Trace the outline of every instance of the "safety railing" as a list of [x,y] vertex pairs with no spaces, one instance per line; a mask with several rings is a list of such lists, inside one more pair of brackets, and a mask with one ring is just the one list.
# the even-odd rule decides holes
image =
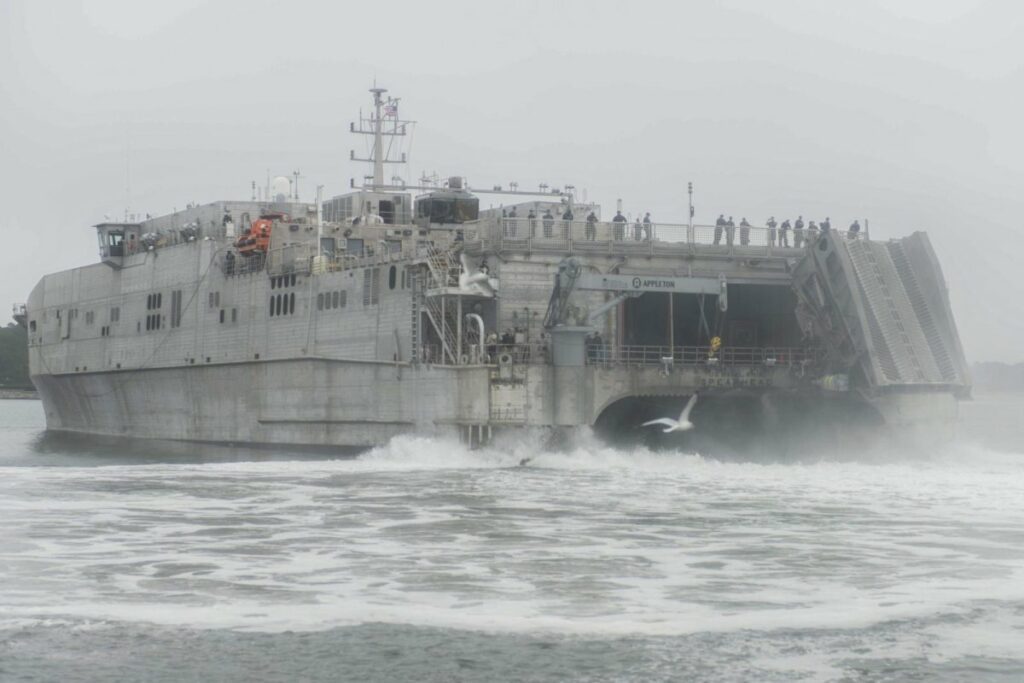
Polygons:
[[[266,270],[272,275],[287,273],[314,274],[342,271],[370,266],[376,266],[408,260],[414,257],[413,252],[381,249],[376,251],[368,250],[359,255],[317,253],[316,245],[309,243],[286,245],[272,249],[266,255]],[[254,256],[248,259],[258,258]]]
[[502,365],[513,364],[547,364],[550,359],[548,342],[530,342],[507,344],[494,344],[484,345],[488,361],[492,364]]
[[249,256],[241,256],[231,252],[227,252],[220,257],[220,268],[226,277],[247,275],[263,271],[266,264],[266,254],[261,252],[256,252]]
[[[485,344],[483,355],[480,351],[479,343],[465,340],[462,347],[462,353],[458,365],[492,365],[496,366],[534,364],[547,364],[550,360],[548,342],[537,342],[513,344]],[[433,343],[424,343],[421,348],[421,354],[424,362],[440,365],[450,364],[441,344]]]
[[[558,218],[501,217],[480,221],[479,233],[488,241],[504,249],[626,253],[656,253],[699,249],[713,251],[769,254],[776,251],[802,248],[811,242],[821,231],[804,229],[799,231],[750,225],[719,226],[632,222],[569,220]],[[866,234],[833,229],[830,234],[843,239],[867,239]]]
[[723,347],[714,352],[707,346],[647,346],[627,345],[619,346],[597,343],[588,343],[586,351],[587,364],[600,365],[630,365],[634,366],[655,365],[660,366],[680,364],[689,365],[762,366],[797,366],[822,359],[823,351],[817,348],[791,347]]

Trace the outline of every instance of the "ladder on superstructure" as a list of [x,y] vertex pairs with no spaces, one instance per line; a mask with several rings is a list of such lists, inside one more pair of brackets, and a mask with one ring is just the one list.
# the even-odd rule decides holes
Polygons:
[[414,357],[420,360],[422,345],[421,313],[425,313],[441,343],[441,362],[454,365],[459,363],[457,336],[453,329],[457,327],[457,309],[452,306],[446,306],[447,289],[458,284],[459,265],[450,251],[443,251],[430,246],[427,253],[427,272],[415,276],[413,282],[413,331]]

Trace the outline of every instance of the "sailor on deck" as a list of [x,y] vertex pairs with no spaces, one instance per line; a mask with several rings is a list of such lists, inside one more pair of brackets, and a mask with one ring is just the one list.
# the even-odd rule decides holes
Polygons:
[[554,222],[554,218],[549,207],[543,215],[542,220],[544,236],[550,238],[552,235],[552,230]]
[[779,246],[785,247],[789,247],[789,238],[788,233],[791,227],[789,219],[783,221],[780,227],[779,238]]
[[722,233],[726,225],[726,221],[723,214],[721,214],[716,221],[714,235],[714,244],[717,245],[719,244],[721,239]]
[[591,211],[586,218],[585,236],[587,240],[594,241],[596,237],[596,228],[597,218],[595,212]]
[[616,215],[613,217],[614,231],[614,239],[620,241],[624,239],[625,226],[627,219],[622,215],[621,211],[617,211]]

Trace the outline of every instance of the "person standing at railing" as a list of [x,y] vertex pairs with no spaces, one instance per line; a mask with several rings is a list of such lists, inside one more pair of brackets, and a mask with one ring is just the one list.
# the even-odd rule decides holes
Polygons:
[[510,230],[510,236],[514,238],[517,237],[518,228],[517,223],[518,218],[516,208],[513,206],[509,212],[508,217],[508,221]]
[[497,358],[498,348],[498,337],[495,331],[491,331],[487,336],[485,341],[487,353],[489,357],[490,362],[495,362]]
[[741,245],[748,245],[750,241],[750,231],[751,225],[744,216],[740,223],[740,241]]
[[619,210],[613,218],[613,236],[615,240],[620,241],[624,240],[625,229],[627,220]]
[[855,219],[853,223],[849,227],[847,235],[849,239],[858,239],[859,233],[861,228],[858,221]]
[[635,221],[633,228],[635,241],[641,241],[642,237],[642,226],[641,221],[639,215],[635,218]]
[[549,238],[552,236],[552,232],[554,221],[554,217],[549,207],[545,212],[542,218],[543,231],[545,237]]
[[651,219],[650,212],[646,212],[643,221],[643,227],[646,241],[652,241],[652,228],[653,228]]
[[769,247],[774,247],[776,243],[776,234],[777,224],[773,216],[771,216],[766,223],[768,228],[767,239]]
[[804,238],[804,222],[802,216],[799,216],[794,225],[794,248],[800,248],[803,246]]
[[788,233],[791,227],[789,219],[783,221],[780,227],[779,238],[779,246],[785,247],[789,247],[789,240]]
[[819,234],[819,228],[817,224],[812,220],[808,222],[806,241],[807,246],[810,246],[817,238]]
[[823,235],[829,233],[831,229],[830,217],[826,217],[826,219],[820,223],[820,228]]
[[533,209],[530,209],[527,216],[529,227],[529,235],[531,238],[536,236],[536,215]]
[[726,221],[723,214],[721,214],[716,221],[714,235],[714,244],[717,245],[720,243],[721,237],[726,225]]
[[595,213],[592,210],[586,218],[586,231],[585,235],[587,240],[592,241],[596,240],[596,228],[597,218]]
[[562,216],[563,224],[562,239],[568,239],[571,237],[571,227],[574,216],[571,209],[568,205]]
[[735,224],[732,216],[730,216],[725,225],[727,245],[731,247],[734,243],[735,231]]

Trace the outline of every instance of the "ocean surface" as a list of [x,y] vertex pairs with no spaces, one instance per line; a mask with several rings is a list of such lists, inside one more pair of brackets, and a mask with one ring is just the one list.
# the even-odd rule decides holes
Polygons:
[[47,435],[38,401],[0,401],[0,681],[1022,681],[1024,671],[1024,395],[985,395],[963,404],[959,440],[932,452],[829,452],[796,461],[719,461],[693,453],[611,448],[582,431],[560,452],[544,451],[540,436],[471,453],[452,441],[405,437],[356,458],[162,443],[81,441]]

